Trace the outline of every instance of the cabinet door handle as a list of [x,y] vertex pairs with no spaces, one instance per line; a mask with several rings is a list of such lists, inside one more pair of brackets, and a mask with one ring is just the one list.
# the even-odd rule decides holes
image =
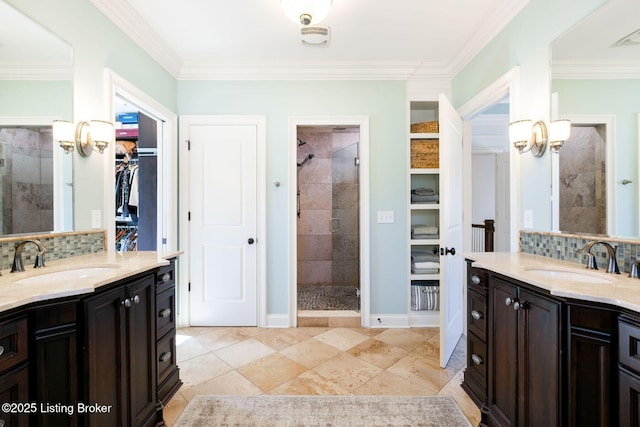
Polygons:
[[2,346],[0,346],[0,357],[3,353],[4,355],[5,348]]
[[475,310],[472,310],[471,313],[471,317],[472,315],[473,319],[478,320],[482,319],[482,317],[483,317],[481,313]]
[[509,297],[508,296],[505,300],[505,304],[508,306],[510,306],[514,301]]
[[481,281],[480,277],[476,275],[472,275],[471,278],[471,282],[477,285],[481,283]]
[[171,312],[171,310],[170,308],[166,308],[166,309],[161,310],[159,314],[159,317],[165,318],[170,316]]
[[520,310],[525,308],[525,302],[523,301],[518,301],[516,300],[513,305],[513,309],[516,311]]
[[135,295],[132,300],[134,302],[132,303],[138,304],[140,301],[140,299],[138,295]]
[[160,357],[160,362],[164,362],[170,359],[172,354],[171,352],[164,352]]
[[121,303],[125,308],[127,308],[131,307],[131,300],[129,298],[125,298]]
[[471,358],[474,364],[475,363],[477,365],[481,365],[483,362],[482,358],[479,356],[475,354],[472,354]]
[[164,282],[168,282],[170,280],[171,276],[171,274],[169,273],[165,273],[162,277],[161,281]]

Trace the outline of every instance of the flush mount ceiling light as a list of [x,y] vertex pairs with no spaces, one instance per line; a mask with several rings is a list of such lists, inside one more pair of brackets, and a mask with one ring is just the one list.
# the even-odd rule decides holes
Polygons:
[[291,20],[304,26],[312,24],[316,25],[328,15],[333,0],[281,0],[281,4],[285,13]]
[[617,41],[615,45],[619,46],[632,45],[639,45],[640,43],[640,29],[638,29]]

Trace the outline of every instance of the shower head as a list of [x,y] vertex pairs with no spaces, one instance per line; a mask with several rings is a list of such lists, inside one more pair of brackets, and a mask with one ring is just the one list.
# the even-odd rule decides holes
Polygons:
[[301,146],[306,144],[307,142],[302,140],[299,138],[297,138],[298,144],[298,146]]

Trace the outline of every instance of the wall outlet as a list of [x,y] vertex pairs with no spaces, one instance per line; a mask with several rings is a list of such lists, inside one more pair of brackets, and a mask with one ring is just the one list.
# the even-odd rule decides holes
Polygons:
[[524,222],[523,227],[526,228],[533,228],[533,211],[531,210],[524,210]]
[[101,228],[102,224],[101,217],[101,211],[99,210],[92,210],[91,213],[91,226],[93,229],[97,229]]
[[377,214],[377,222],[380,223],[393,223],[395,222],[394,215],[394,211],[378,211]]

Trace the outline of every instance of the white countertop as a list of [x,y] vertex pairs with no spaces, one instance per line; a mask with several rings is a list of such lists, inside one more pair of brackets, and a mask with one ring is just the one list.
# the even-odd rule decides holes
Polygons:
[[[104,252],[78,256],[52,261],[45,260],[46,267],[35,269],[29,263],[25,262],[25,272],[12,273],[8,270],[3,270],[0,279],[0,312],[8,310],[35,302],[95,292],[100,287],[161,266],[169,265],[169,259],[176,257],[182,253],[181,251],[173,252],[153,252],[141,251],[139,252]],[[43,274],[88,267],[116,267],[103,270],[100,275],[78,279],[51,280],[44,283],[19,283],[23,279]]]
[[[549,291],[551,295],[568,298],[609,304],[632,310],[640,313],[640,279],[628,278],[628,272],[621,272],[621,274],[611,274],[602,269],[596,271],[587,269],[583,265],[525,253],[498,252],[488,253],[473,252],[462,254],[463,257],[474,261],[472,266],[485,269],[528,283]],[[559,278],[543,277],[531,271],[533,269],[554,270],[571,273],[576,273],[599,279],[607,280],[607,283],[588,283],[567,278]]]

